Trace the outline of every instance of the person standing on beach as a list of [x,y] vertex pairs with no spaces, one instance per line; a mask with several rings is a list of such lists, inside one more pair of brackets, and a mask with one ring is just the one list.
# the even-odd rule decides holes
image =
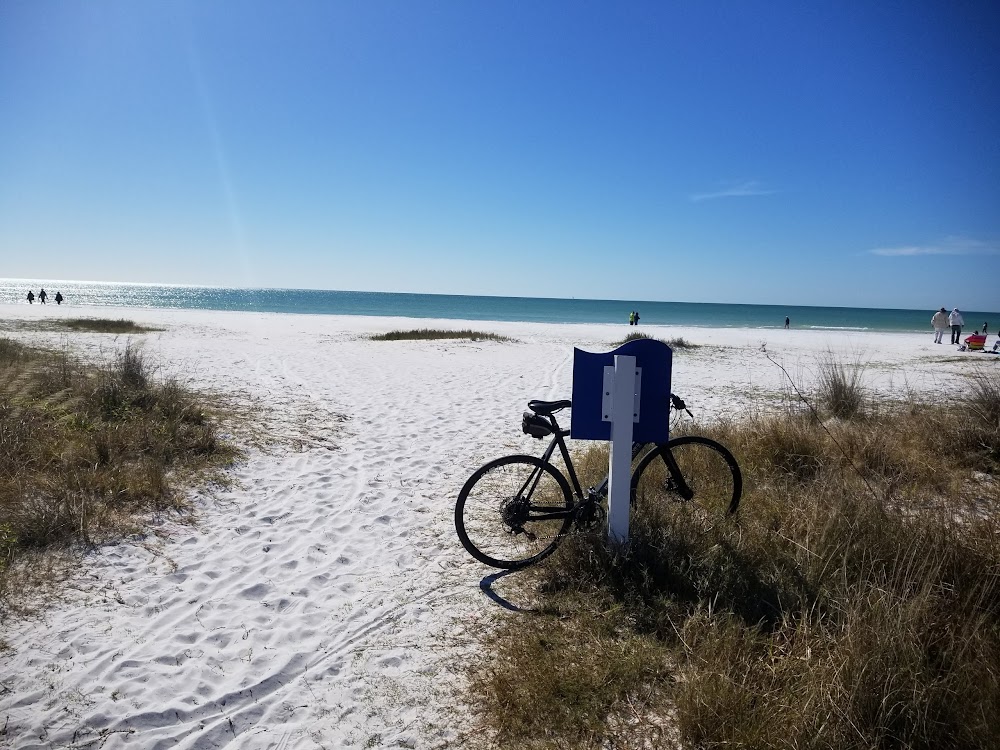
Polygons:
[[964,325],[964,320],[958,308],[954,308],[952,312],[948,316],[948,323],[951,327],[951,344],[957,344],[960,342],[961,332]]
[[787,315],[785,318],[784,325],[785,330],[790,328],[790,319]]
[[935,344],[942,344],[943,334],[948,327],[949,321],[949,317],[944,306],[938,312],[934,314],[931,320],[931,324],[935,331]]
[[983,327],[983,335],[988,335],[987,331],[988,329],[988,322],[984,320]]
[[635,313],[634,311],[630,311],[629,316],[629,324],[630,326],[635,325]]
[[55,298],[54,298],[58,306],[59,305],[60,305],[63,300],[61,293],[57,291]]
[[636,310],[634,313],[634,323],[637,327],[639,325],[639,321],[640,317],[638,312]]
[[42,288],[39,293],[38,298],[40,302],[40,304],[44,304],[46,303],[47,295],[44,289],[45,288]]
[[27,294],[27,299],[29,303],[29,304],[33,304],[34,299],[34,295],[32,290],[29,290]]

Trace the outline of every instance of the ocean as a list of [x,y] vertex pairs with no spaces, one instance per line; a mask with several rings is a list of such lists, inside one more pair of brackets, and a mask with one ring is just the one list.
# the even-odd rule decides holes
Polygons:
[[[27,304],[26,291],[46,288],[51,306],[57,290],[66,298],[62,306],[75,309],[108,306],[151,308],[176,308],[304,314],[325,314],[558,323],[627,323],[630,310],[638,310],[641,324],[698,327],[782,328],[787,315],[793,328],[901,332],[929,332],[932,310],[665,302],[655,301],[534,298],[287,289],[251,289],[100,282],[0,279],[0,304]],[[989,321],[992,332],[1000,329],[1000,312],[963,311],[967,331],[981,327],[983,321]]]

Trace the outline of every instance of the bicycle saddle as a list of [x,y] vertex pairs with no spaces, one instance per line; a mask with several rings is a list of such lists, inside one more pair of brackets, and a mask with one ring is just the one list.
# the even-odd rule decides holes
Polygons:
[[528,407],[537,414],[544,415],[551,415],[555,412],[572,406],[571,400],[546,401],[536,400],[532,400],[528,402]]

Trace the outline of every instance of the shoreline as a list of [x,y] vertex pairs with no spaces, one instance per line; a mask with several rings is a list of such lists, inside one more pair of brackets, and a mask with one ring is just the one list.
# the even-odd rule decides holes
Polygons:
[[[630,310],[640,311],[642,325],[680,325],[697,328],[751,328],[764,330],[781,329],[786,316],[790,316],[794,327],[810,330],[845,330],[895,332],[923,332],[933,311],[887,308],[699,302],[596,300],[569,298],[487,296],[322,290],[232,288],[171,285],[118,284],[107,282],[75,282],[72,287],[45,285],[64,293],[67,305],[81,310],[114,308],[196,310],[292,314],[352,315],[516,322],[626,324]],[[29,306],[23,298],[25,281],[0,280],[0,304]],[[1000,312],[965,311],[968,320],[1000,319]]]
[[[928,325],[927,329],[884,329],[869,327],[818,325],[793,325],[789,328],[779,325],[725,325],[681,322],[671,323],[640,321],[640,325],[632,326],[626,321],[581,321],[509,320],[504,318],[428,316],[327,312],[300,310],[252,310],[194,307],[169,307],[113,305],[29,304],[25,302],[7,303],[0,302],[0,319],[8,318],[20,320],[47,319],[61,317],[89,317],[93,318],[142,316],[145,321],[151,315],[163,314],[277,316],[283,318],[316,318],[324,320],[392,321],[394,325],[406,325],[412,328],[422,328],[488,325],[557,327],[566,326],[595,327],[624,330],[623,336],[631,332],[690,330],[703,331],[802,332],[815,334],[832,333],[883,335],[933,336],[935,331]],[[972,333],[973,327],[964,326],[962,336]],[[994,336],[997,332],[990,331],[989,336]]]

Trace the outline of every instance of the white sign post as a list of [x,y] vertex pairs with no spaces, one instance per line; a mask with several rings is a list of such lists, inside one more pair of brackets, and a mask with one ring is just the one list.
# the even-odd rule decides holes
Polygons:
[[633,424],[639,421],[639,401],[641,378],[641,370],[636,367],[635,356],[614,355],[614,367],[604,367],[604,397],[602,401],[603,421],[611,421],[611,442],[609,464],[609,498],[608,527],[609,539],[622,544],[628,541]]

